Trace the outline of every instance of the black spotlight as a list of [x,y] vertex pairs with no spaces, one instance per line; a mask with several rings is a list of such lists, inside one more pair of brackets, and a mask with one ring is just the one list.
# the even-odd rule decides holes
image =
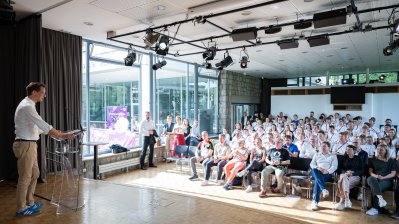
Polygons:
[[315,80],[315,84],[316,82],[317,84],[321,82],[321,80],[322,79],[318,78]]
[[152,47],[157,41],[159,39],[160,35],[159,33],[154,33],[150,28],[146,30],[146,35],[143,39],[146,46],[145,48],[148,49]]
[[399,20],[396,20],[395,23],[394,27],[394,31],[393,31],[395,36],[399,36]]
[[233,62],[232,57],[228,55],[228,54],[227,52],[227,57],[226,57],[221,61],[220,62],[215,64],[215,68],[216,66],[219,70],[223,70],[223,68],[225,68],[232,64]]
[[240,67],[244,69],[245,67],[246,69],[248,64],[249,60],[248,62],[248,57],[247,56],[243,56],[241,59],[240,63]]
[[216,55],[216,47],[212,46],[213,47],[209,47],[206,52],[205,51],[202,55],[204,60],[205,59],[206,61],[210,60],[213,60]]
[[162,55],[164,56],[168,54],[169,46],[169,37],[165,35],[161,35],[155,47],[155,50],[158,55]]
[[399,39],[396,40],[391,42],[388,46],[383,49],[383,53],[385,56],[389,56],[393,54],[394,50],[395,52],[399,46]]
[[207,62],[206,62],[202,65],[207,69],[211,69],[212,68],[212,64]]
[[379,78],[380,81],[384,81],[386,77],[385,75],[380,75]]
[[168,63],[164,60],[162,61],[161,61],[153,65],[152,68],[153,70],[157,70],[161,68],[167,64]]
[[133,50],[131,46],[130,45],[128,52],[128,54],[124,59],[125,66],[132,66],[136,60],[137,55],[136,54]]

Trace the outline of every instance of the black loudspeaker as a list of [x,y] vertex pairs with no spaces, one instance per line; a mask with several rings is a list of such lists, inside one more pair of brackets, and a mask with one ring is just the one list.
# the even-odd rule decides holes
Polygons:
[[345,8],[341,8],[343,9],[339,9],[325,12],[317,13],[313,15],[313,23],[315,29],[320,28],[338,25],[342,24],[346,24],[346,17],[347,13]]
[[307,40],[310,46],[310,47],[314,47],[319,46],[326,45],[330,44],[330,41],[328,36],[317,36],[315,37],[309,37]]
[[284,49],[298,48],[299,45],[298,40],[294,39],[290,39],[288,40],[284,40],[280,41],[277,43],[282,51]]
[[249,28],[237,29],[233,30],[230,36],[233,40],[234,41],[251,40],[256,39],[257,37],[257,28],[255,27],[247,27]]

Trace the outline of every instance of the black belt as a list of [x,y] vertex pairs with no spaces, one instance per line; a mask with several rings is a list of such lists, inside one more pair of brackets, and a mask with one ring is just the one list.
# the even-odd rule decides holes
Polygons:
[[37,142],[37,140],[33,140],[19,139],[15,139],[15,142]]

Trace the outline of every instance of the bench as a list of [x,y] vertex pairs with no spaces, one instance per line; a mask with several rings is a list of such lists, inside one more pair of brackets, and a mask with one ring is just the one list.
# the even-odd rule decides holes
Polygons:
[[[104,173],[109,172],[116,170],[123,169],[125,168],[127,173],[128,172],[128,168],[133,166],[140,165],[140,157],[135,157],[137,158],[132,158],[118,161],[105,164],[101,165],[99,165],[99,172],[98,172],[101,176],[101,180],[104,176]],[[148,156],[146,156],[145,163],[148,163]]]

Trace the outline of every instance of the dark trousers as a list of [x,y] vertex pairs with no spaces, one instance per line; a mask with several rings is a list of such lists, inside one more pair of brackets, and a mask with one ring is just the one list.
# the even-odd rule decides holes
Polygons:
[[253,182],[252,172],[255,171],[261,171],[263,170],[263,166],[259,161],[255,160],[254,160],[244,169],[248,171],[247,177],[248,185],[248,186],[252,184]]
[[153,158],[154,146],[154,142],[150,142],[150,137],[148,136],[144,136],[144,145],[140,155],[140,168],[144,167],[144,163],[147,151],[148,145],[150,149],[149,156],[149,160],[148,158],[149,164],[151,167],[153,164]]
[[330,181],[332,178],[332,174],[323,174],[318,170],[314,168],[313,170],[312,168],[312,175],[314,178],[313,198],[314,201],[319,202],[319,195],[322,190],[326,189],[325,184],[325,182]]
[[[399,184],[398,184],[396,184],[395,193],[394,191],[395,199],[396,212],[399,212]],[[398,183],[399,179],[399,178],[395,177],[397,178],[397,183]]]
[[[379,208],[378,197],[375,195],[382,195],[383,192],[390,189],[392,190],[393,180],[394,179],[390,179],[378,180],[377,178],[370,176],[367,178],[367,182],[371,189],[372,197],[372,207],[377,209]],[[396,195],[395,198],[396,200]]]
[[205,180],[209,180],[210,176],[212,170],[211,170],[213,166],[218,166],[217,179],[218,180],[220,180],[223,172],[223,168],[226,164],[227,162],[225,160],[221,160],[217,163],[214,163],[214,157],[211,157],[211,159],[207,161],[204,165],[205,171]]

